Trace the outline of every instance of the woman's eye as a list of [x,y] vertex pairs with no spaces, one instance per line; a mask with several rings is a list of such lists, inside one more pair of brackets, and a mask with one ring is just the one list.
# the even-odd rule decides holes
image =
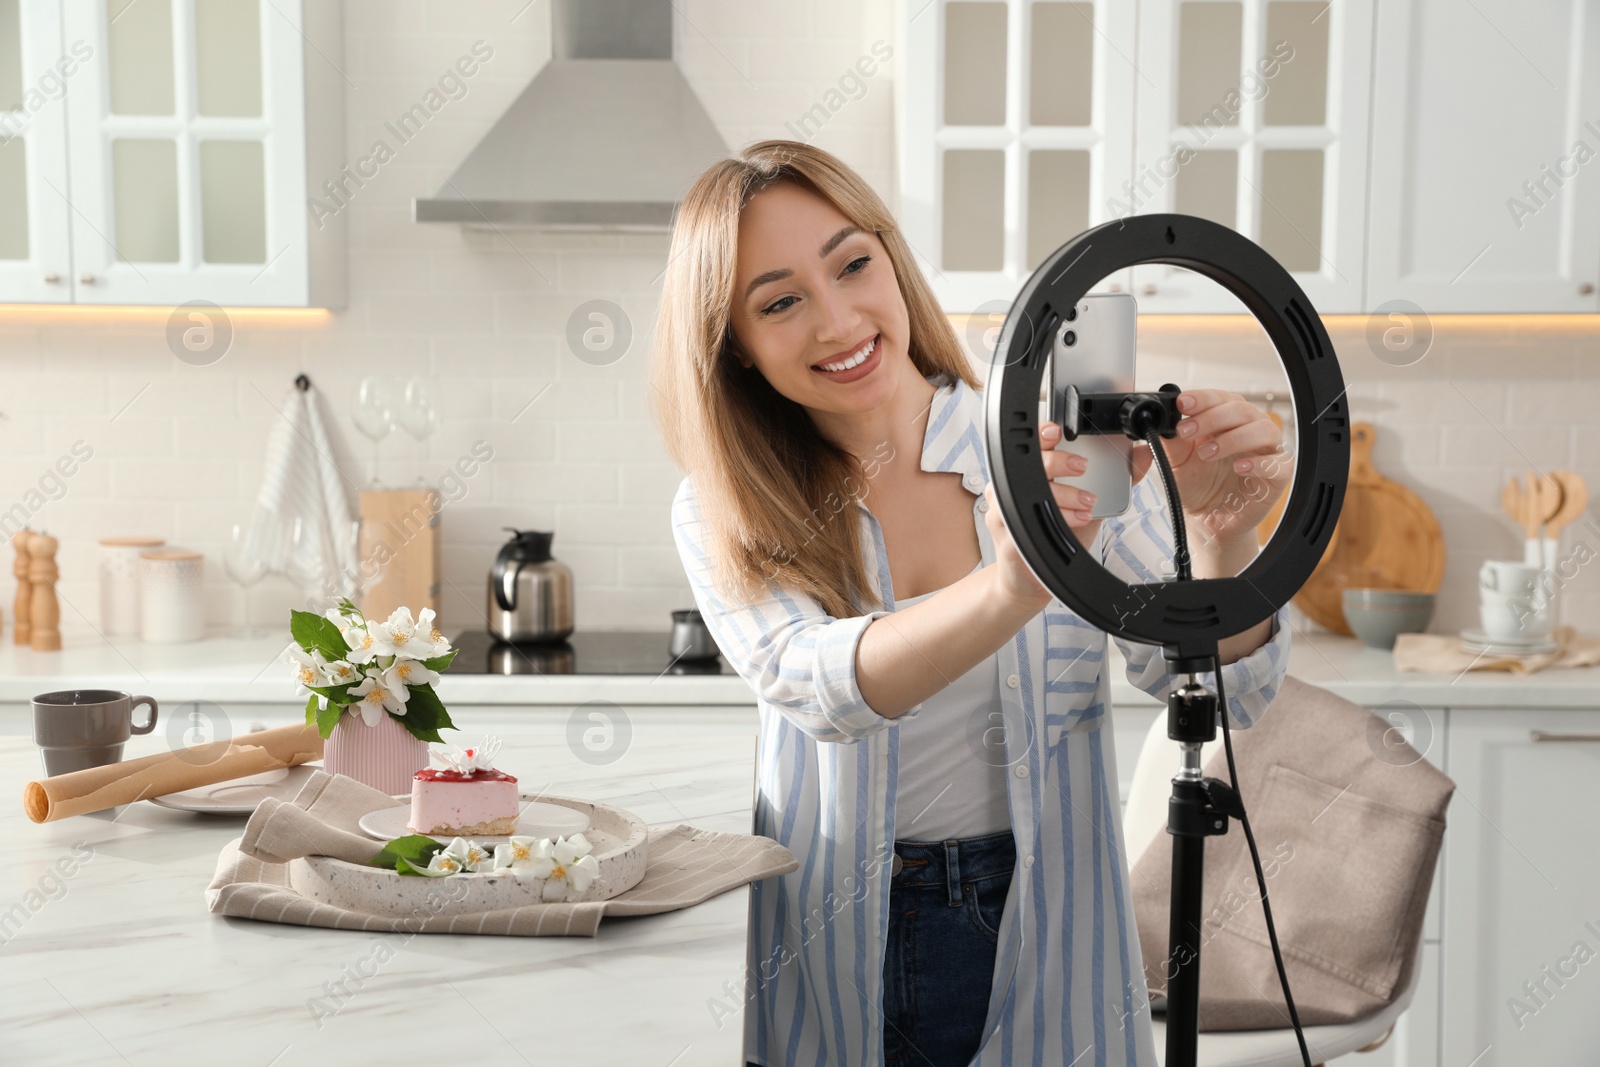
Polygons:
[[[845,269],[844,274],[856,274],[861,272],[870,261],[872,257],[868,255],[863,255],[848,263]],[[790,306],[784,301],[793,301],[795,297],[785,297],[762,309],[760,313],[764,316],[780,313]]]

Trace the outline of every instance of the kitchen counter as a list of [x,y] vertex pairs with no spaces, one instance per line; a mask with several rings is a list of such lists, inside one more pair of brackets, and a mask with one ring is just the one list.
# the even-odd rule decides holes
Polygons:
[[[287,633],[247,641],[219,634],[191,644],[148,644],[132,639],[69,635],[61,652],[44,653],[11,644],[9,630],[0,642],[0,733],[16,732],[17,714],[35,694],[65,687],[110,688],[152,695],[165,706],[189,701],[273,705],[282,710],[304,705],[280,656],[290,640]],[[1600,668],[1548,670],[1528,676],[1477,670],[1457,676],[1396,671],[1390,652],[1367,649],[1354,639],[1321,631],[1296,629],[1289,670],[1302,679],[1372,708],[1387,701],[1406,701],[1424,707],[1492,707],[1600,708]],[[570,709],[597,699],[617,705],[671,705],[737,713],[755,705],[749,686],[737,675],[447,675],[438,690],[447,707],[555,705]],[[1155,705],[1154,699],[1128,684],[1113,642],[1111,687],[1115,705]]]
[[[690,908],[657,915],[603,920],[596,937],[516,937],[338,931],[221,917],[208,913],[204,895],[223,844],[241,834],[246,818],[206,816],[140,803],[36,826],[15,801],[22,783],[43,773],[37,750],[27,736],[0,736],[0,769],[13,799],[0,816],[9,855],[0,876],[0,1030],[6,1035],[3,1062],[70,1065],[399,1063],[447,1058],[479,1063],[742,1064],[742,1004],[724,988],[743,988],[749,888],[745,885]],[[608,766],[594,766],[574,756],[560,727],[495,728],[506,741],[499,762],[535,791],[602,799],[634,812],[651,825],[687,823],[699,828],[748,834],[752,829],[755,747],[750,731],[637,722],[628,752]],[[129,742],[129,758],[163,750],[160,731]]]

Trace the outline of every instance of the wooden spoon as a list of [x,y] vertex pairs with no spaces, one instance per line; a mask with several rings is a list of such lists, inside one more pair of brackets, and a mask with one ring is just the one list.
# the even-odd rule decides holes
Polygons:
[[1582,477],[1573,471],[1559,470],[1546,475],[1557,483],[1561,491],[1561,503],[1557,510],[1545,520],[1544,541],[1544,567],[1553,568],[1559,551],[1560,531],[1583,515],[1587,506],[1587,489]]

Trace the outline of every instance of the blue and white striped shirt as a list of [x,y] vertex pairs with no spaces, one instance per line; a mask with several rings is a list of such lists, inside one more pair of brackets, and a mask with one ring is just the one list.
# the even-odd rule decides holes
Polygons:
[[[733,604],[711,585],[712,569],[691,480],[685,477],[671,505],[674,537],[699,609],[719,648],[757,697],[761,729],[754,831],[786,845],[801,861],[797,871],[753,883],[744,1022],[746,1058],[770,1067],[883,1064],[882,975],[895,830],[899,724],[921,712],[920,703],[895,720],[881,716],[863,700],[855,674],[855,647],[866,625],[894,610],[885,546],[877,519],[857,500],[865,530],[866,565],[887,608],[840,620],[825,613],[812,598],[769,582],[761,599]],[[1018,859],[1002,922],[979,1067],[1024,1064],[1084,1067],[1156,1067],[1155,1052],[1118,801],[1115,757],[1106,723],[1111,689],[1102,669],[1108,636],[1054,599],[998,651],[1010,806]],[[989,478],[983,440],[983,394],[958,379],[939,374],[923,444],[921,470],[959,473],[969,493],[984,566],[995,559],[982,495]],[[1125,582],[1151,582],[1170,570],[1173,536],[1157,475],[1137,485],[1129,511],[1104,521],[1092,551]],[[1286,607],[1274,617],[1272,637],[1252,654],[1223,667],[1231,725],[1246,729],[1267,709],[1281,684],[1291,647]],[[1117,639],[1131,684],[1161,700],[1179,683],[1156,647]]]

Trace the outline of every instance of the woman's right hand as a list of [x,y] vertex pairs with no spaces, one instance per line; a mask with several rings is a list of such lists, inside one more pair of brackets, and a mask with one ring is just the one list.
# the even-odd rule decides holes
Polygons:
[[[1041,425],[1040,438],[1045,473],[1050,482],[1052,493],[1066,523],[1083,546],[1091,546],[1097,537],[1102,520],[1090,518],[1094,495],[1076,487],[1055,483],[1054,478],[1079,476],[1086,471],[1087,461],[1083,455],[1055,449],[1061,438],[1061,428],[1051,421]],[[995,497],[992,482],[984,488],[988,503],[985,518],[994,543],[995,559],[1003,592],[1017,602],[1043,609],[1053,597],[1053,593],[1038,580],[1022,557],[1006,527]]]

